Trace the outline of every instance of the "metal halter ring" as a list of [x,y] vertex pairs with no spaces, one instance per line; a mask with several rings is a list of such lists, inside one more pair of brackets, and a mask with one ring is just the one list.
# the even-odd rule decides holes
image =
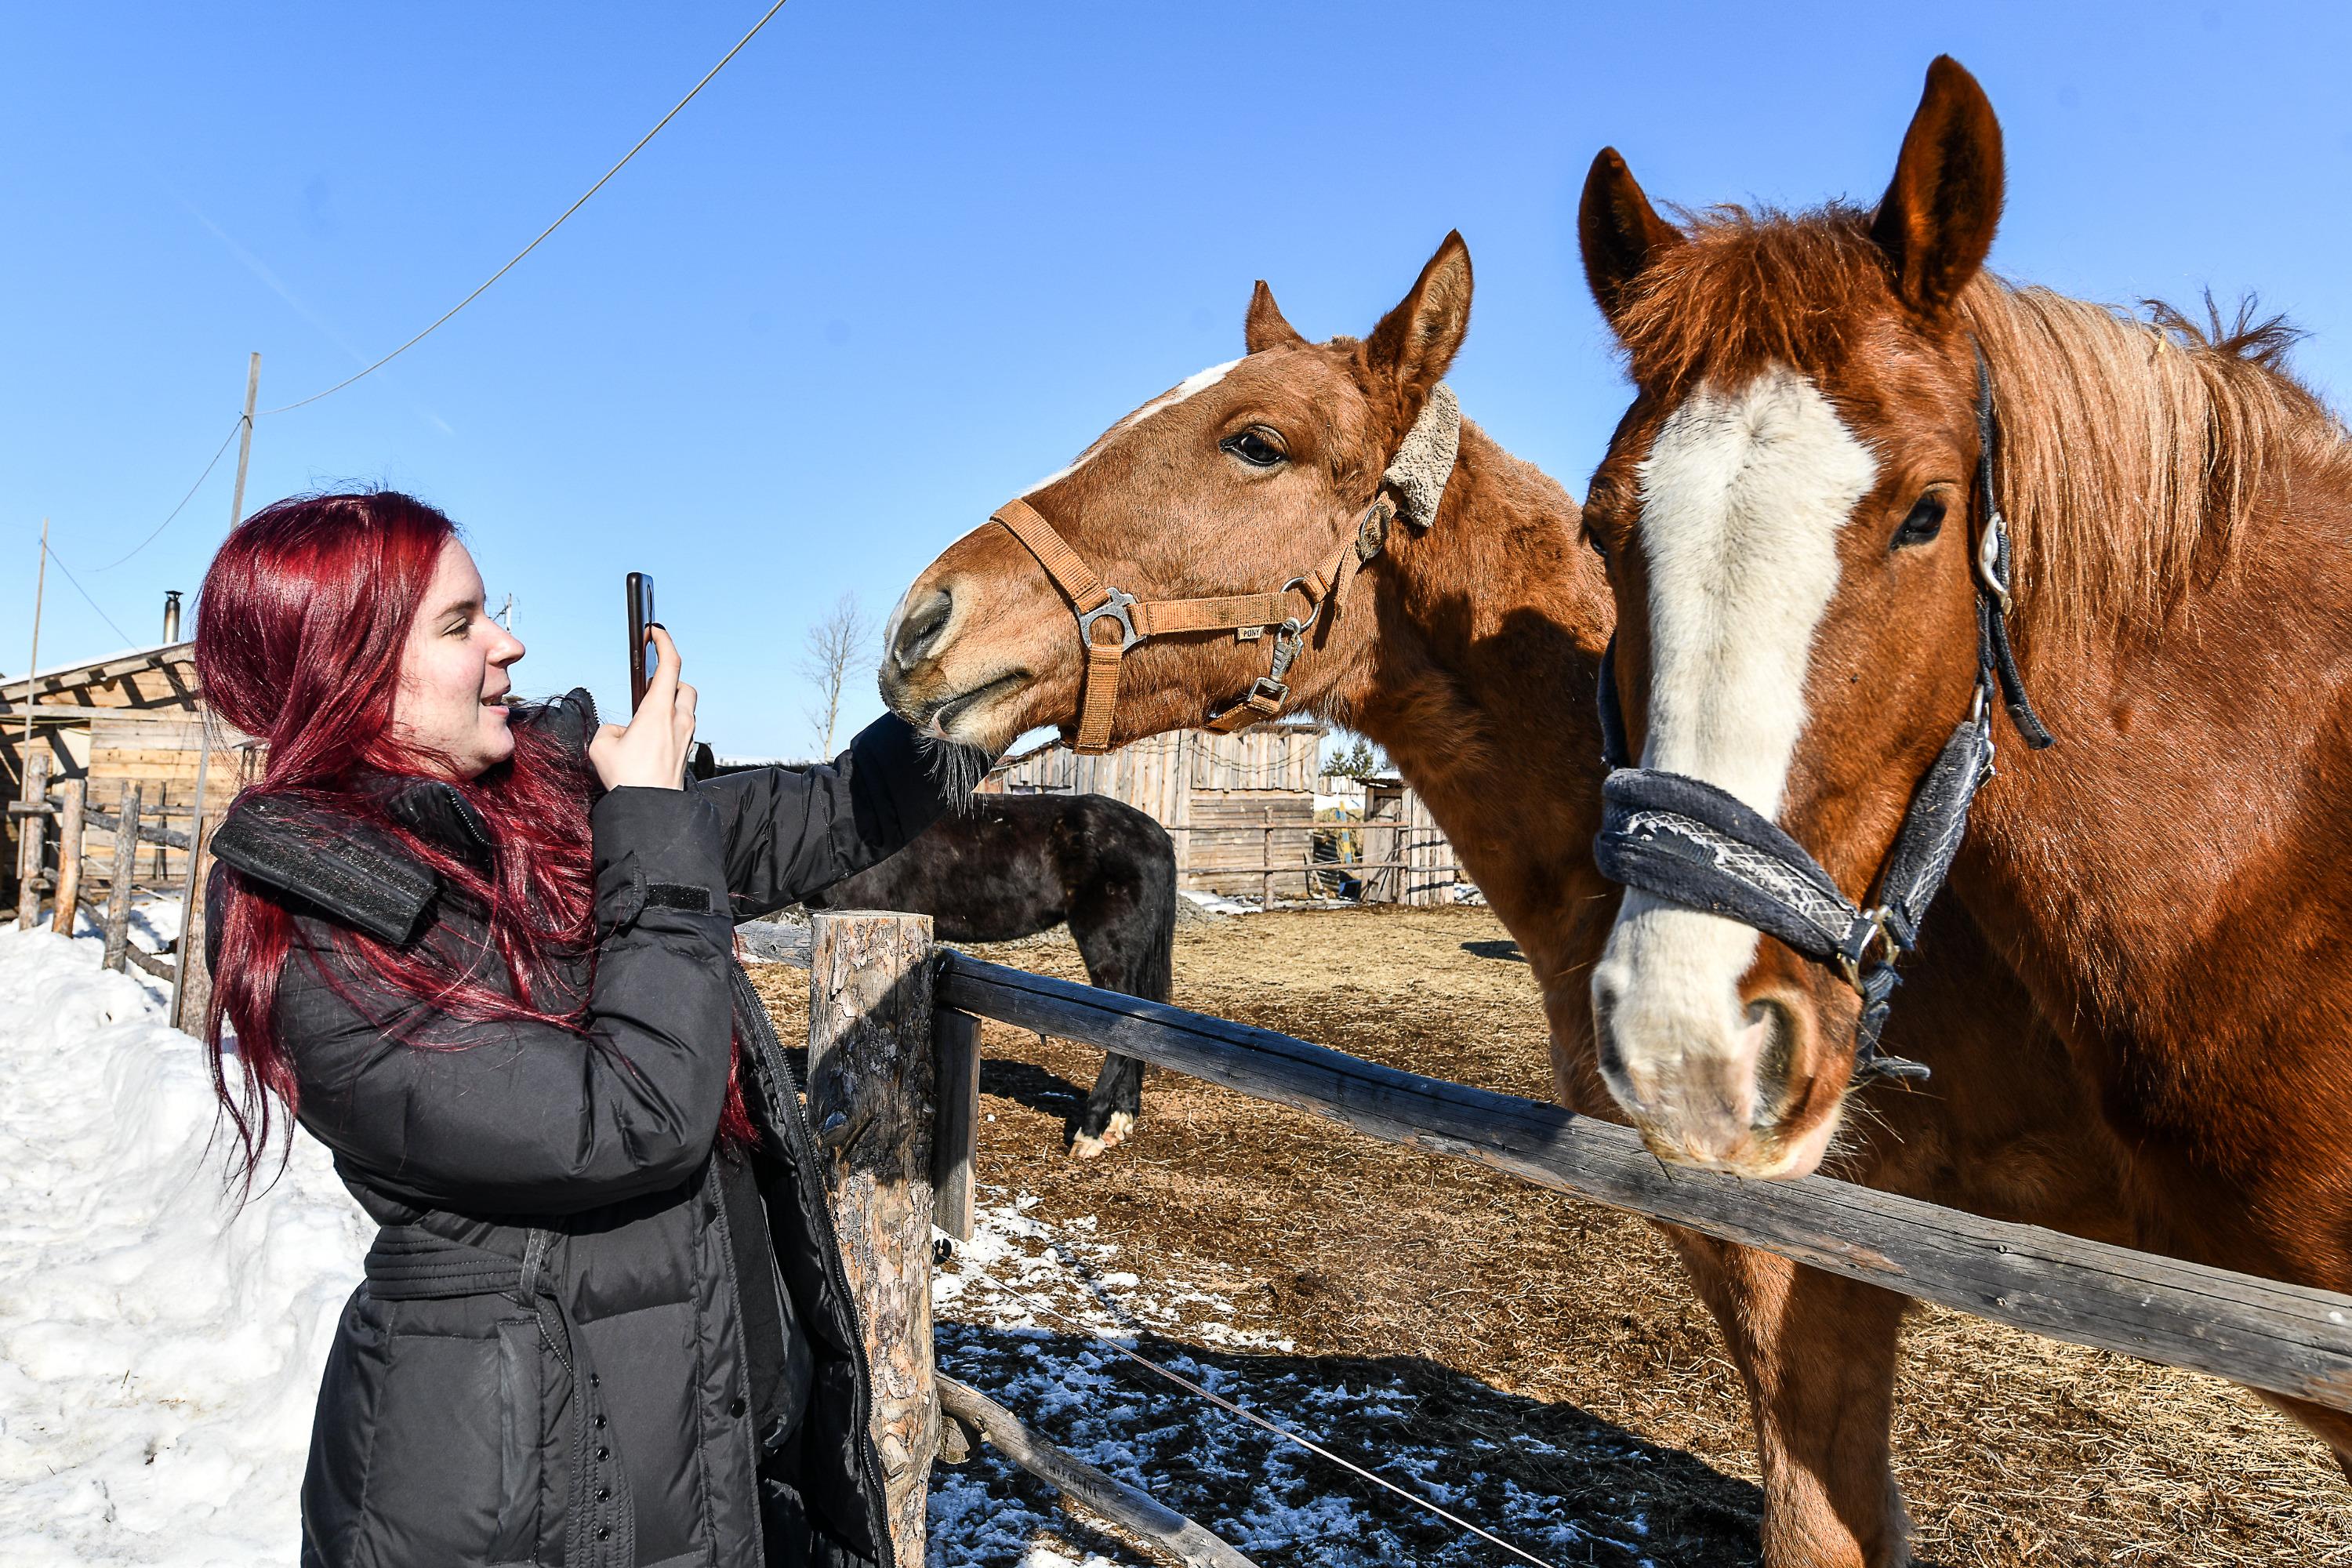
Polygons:
[[1106,603],[1093,610],[1076,612],[1082,641],[1089,649],[1097,646],[1091,636],[1091,627],[1097,622],[1107,617],[1115,621],[1124,636],[1118,650],[1122,655],[1144,639],[1135,627],[1129,611],[1138,602],[1136,597],[1114,586],[1105,586],[1109,596]]
[[1870,923],[1871,930],[1855,953],[1850,955],[1842,952],[1837,955],[1840,967],[1848,984],[1858,992],[1864,990],[1860,965],[1868,960],[1873,945],[1884,946],[1885,956],[1884,962],[1890,964],[1899,956],[1900,950],[1888,925],[1889,911],[1882,905],[1862,910],[1862,917]]
[[[1310,607],[1304,619],[1294,617],[1284,622],[1279,634],[1287,634],[1295,639],[1315,626],[1319,616],[1321,601],[1309,595]],[[1289,579],[1283,586],[1281,592],[1286,595],[1295,589],[1305,589],[1310,579],[1301,576]]]

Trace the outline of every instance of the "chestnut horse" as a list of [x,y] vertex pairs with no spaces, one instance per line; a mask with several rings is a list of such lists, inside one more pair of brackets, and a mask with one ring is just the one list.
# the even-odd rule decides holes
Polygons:
[[[1948,892],[2021,978],[2120,1148],[2137,1242],[2204,1263],[2340,1291],[2352,1289],[2352,441],[2316,397],[2285,373],[2278,324],[2203,331],[2160,306],[2147,321],[1985,273],[2002,201],[2001,132],[1976,80],[1939,58],[1876,211],[1833,205],[1796,217],[1719,209],[1680,227],[1658,216],[1613,151],[1595,161],[1581,209],[1589,281],[1624,351],[1637,395],[1595,478],[1584,521],[1608,559],[1619,615],[1616,696],[1646,759],[1774,823],[1858,904],[1872,897],[1916,789],[1959,722],[1989,692],[2001,753],[1952,862]],[[1664,898],[1628,892],[1593,982],[1610,1084],[1659,1153],[1766,1175],[1804,1169],[1846,1099],[1860,1000],[1848,979],[1777,937]],[[2282,1401],[2347,1458],[2352,1416]],[[2002,718],[1995,631],[2014,624],[2013,723]],[[2029,751],[2036,708],[2056,745]]]
[[[1417,789],[1531,964],[1549,1019],[1557,1095],[1577,1110],[1622,1120],[1596,1070],[1586,978],[1617,900],[1592,862],[1601,777],[1594,676],[1614,617],[1601,564],[1580,541],[1580,509],[1560,487],[1465,422],[1433,516],[1400,519],[1349,582],[1324,597],[1286,677],[1278,710],[1313,712],[1369,734]],[[1363,527],[1367,504],[1429,407],[1466,330],[1473,282],[1466,248],[1449,237],[1405,300],[1366,338],[1308,342],[1286,321],[1262,282],[1246,311],[1246,358],[1194,377],[1129,416],[1024,500],[1102,582],[1144,601],[1250,595],[1317,572]],[[2055,1042],[1964,917],[1941,912],[1889,1044],[1934,1064],[1933,1093],[1877,1092],[1834,1158],[1839,1174],[1917,1197],[2120,1242],[2132,1233],[2115,1204],[2116,1161]],[[1774,1257],[1668,1228],[1741,1372],[1753,1410],[1765,1486],[1764,1555],[1773,1566],[1897,1562],[1906,1528],[1886,1447],[1902,1298]],[[1078,730],[1086,671],[1068,603],[1026,544],[993,522],[951,545],[908,590],[887,637],[882,691],[896,711],[940,733],[994,747],[1039,724]],[[1105,740],[1113,744],[1202,722],[1270,671],[1269,641],[1227,630],[1151,636],[1127,654]]]

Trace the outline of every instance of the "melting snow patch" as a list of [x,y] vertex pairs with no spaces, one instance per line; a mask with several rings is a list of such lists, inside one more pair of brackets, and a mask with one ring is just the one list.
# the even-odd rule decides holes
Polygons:
[[[1428,1419],[1402,1366],[1299,1357],[1290,1342],[1251,1329],[1221,1289],[1181,1282],[1188,1270],[1181,1256],[1157,1279],[1118,1265],[1118,1251],[1085,1218],[1048,1227],[1033,1195],[985,1192],[976,1233],[935,1276],[934,1305],[940,1368],[1002,1403],[1055,1444],[1216,1531],[1244,1552],[1317,1568],[1361,1568],[1391,1563],[1483,1565],[1506,1560],[1495,1547],[1158,1377],[1119,1353],[1121,1346],[1554,1562],[1631,1563],[1640,1560],[1614,1521],[1571,1517],[1571,1506],[1493,1472],[1492,1443],[1475,1445],[1448,1423]],[[932,1568],[1037,1568],[1062,1563],[1141,1565],[1152,1560],[1058,1504],[1055,1494],[985,1447],[966,1467],[934,1468]]]

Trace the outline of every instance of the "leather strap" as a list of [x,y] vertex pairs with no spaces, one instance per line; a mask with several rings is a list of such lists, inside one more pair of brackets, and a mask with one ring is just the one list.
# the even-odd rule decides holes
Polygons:
[[[1202,727],[1222,734],[1279,717],[1289,695],[1284,676],[1316,623],[1335,623],[1358,572],[1384,548],[1397,506],[1385,493],[1377,497],[1328,564],[1287,582],[1278,592],[1145,602],[1105,583],[1036,510],[1020,498],[1008,501],[991,516],[1026,548],[1074,609],[1084,647],[1079,721],[1072,750],[1083,755],[1108,752],[1125,654],[1139,643],[1152,637],[1229,630],[1251,637],[1276,628],[1274,669],[1234,703],[1210,715]],[[1305,600],[1304,613],[1294,613],[1293,595]]]
[[[992,516],[1030,552],[1077,616],[1084,649],[1079,721],[1072,750],[1086,755],[1108,751],[1124,658],[1129,648],[1150,637],[1214,631],[1258,632],[1296,623],[1301,632],[1318,618],[1338,576],[1356,559],[1356,540],[1349,539],[1330,569],[1295,580],[1279,592],[1144,602],[1105,584],[1041,514],[1023,500],[1009,500]],[[1264,681],[1239,703],[1209,721],[1222,733],[1278,714],[1287,689],[1276,679],[1270,692]],[[1294,615],[1290,600],[1294,593],[1307,598],[1305,614]]]
[[1138,602],[1129,612],[1139,637],[1192,632],[1263,627],[1279,624],[1288,614],[1285,594],[1275,593],[1181,600]]
[[1208,718],[1202,727],[1215,733],[1230,733],[1256,723],[1270,721],[1280,716],[1288,690],[1278,681],[1261,682],[1236,702]]
[[1108,604],[1111,595],[1084,560],[1076,553],[1045,519],[1024,500],[1015,498],[1001,506],[990,520],[1003,526],[1031,552],[1054,584],[1081,614]]

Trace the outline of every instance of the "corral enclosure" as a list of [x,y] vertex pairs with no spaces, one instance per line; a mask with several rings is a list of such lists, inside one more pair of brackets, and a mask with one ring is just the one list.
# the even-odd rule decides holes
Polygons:
[[[1206,1081],[1155,1071],[1136,1137],[1099,1162],[1066,1158],[1063,1127],[1100,1059],[1094,1051],[992,1021],[983,1025],[978,1176],[999,1230],[940,1277],[940,1369],[1017,1403],[1048,1435],[1235,1540],[1265,1568],[1355,1568],[1370,1561],[1478,1565],[1506,1559],[1316,1459],[1287,1455],[1035,1309],[1039,1297],[1384,1473],[1410,1479],[1555,1563],[1754,1565],[1759,1495],[1745,1396],[1717,1335],[1661,1237],[1642,1219],[1413,1149],[1373,1142]],[[1930,1306],[1912,1319],[1894,1439],[1924,1568],[2125,1563],[2211,1568],[2352,1566],[2352,1517],[2326,1448],[2253,1395],[2211,1378],[2049,1341]],[[1185,923],[1177,935],[1175,1002],[1455,1080],[1540,1097],[1550,1089],[1542,1013],[1525,957],[1487,910],[1452,908],[1280,913]],[[946,1560],[999,1567],[1056,1560],[1152,1561],[1059,1510],[1045,1490],[992,1458],[965,1479],[937,1470],[934,1524],[967,1547]],[[1076,951],[1060,935],[973,952],[1035,972],[1083,979]],[[806,1018],[807,973],[761,965],[761,990],[788,1039]]]
[[1360,874],[1364,901],[1423,905],[1454,903],[1463,880],[1452,848],[1414,792],[1395,778],[1360,780],[1323,773],[1322,749],[1329,729],[1318,723],[1280,721],[1229,734],[1183,731],[1152,737],[1105,755],[1081,755],[1060,744],[1001,763],[981,788],[991,794],[1100,794],[1138,807],[1167,827],[1174,842],[1182,888],[1216,894],[1305,898],[1335,891],[1350,860],[1381,867]]

